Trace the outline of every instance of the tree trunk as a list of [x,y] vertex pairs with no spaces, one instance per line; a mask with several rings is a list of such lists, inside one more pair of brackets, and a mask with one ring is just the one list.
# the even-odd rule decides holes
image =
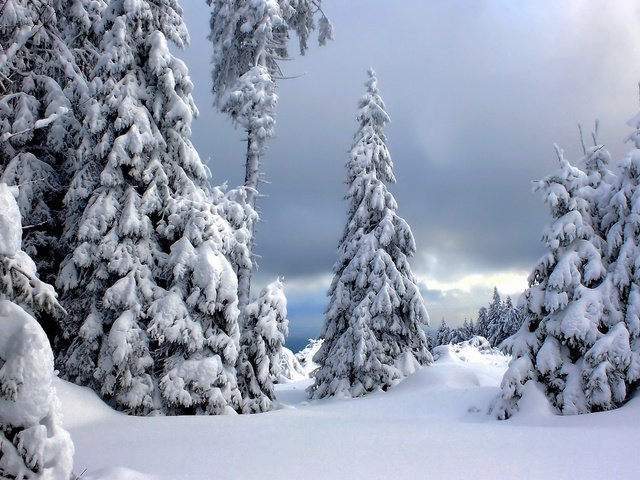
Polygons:
[[[254,210],[258,193],[260,157],[253,132],[249,130],[247,133],[247,145],[245,182],[244,185],[247,190],[247,203]],[[238,296],[240,312],[242,317],[245,308],[248,304],[250,300],[250,292],[252,267],[238,266]],[[248,247],[250,256],[252,256],[253,251],[255,228],[255,224],[252,220],[248,226],[250,234],[250,238]]]

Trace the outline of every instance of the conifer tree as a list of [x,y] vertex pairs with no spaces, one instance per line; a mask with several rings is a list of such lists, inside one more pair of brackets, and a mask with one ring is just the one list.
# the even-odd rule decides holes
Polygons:
[[435,338],[435,346],[446,345],[450,336],[450,330],[445,321],[442,317],[441,323],[436,333]]
[[[132,413],[223,413],[238,409],[241,403],[234,370],[239,348],[238,312],[235,273],[225,256],[235,248],[234,228],[221,216],[224,211],[238,210],[227,205],[224,193],[208,187],[209,173],[189,140],[191,120],[197,112],[191,95],[192,87],[186,66],[169,51],[168,41],[182,48],[189,40],[177,0],[146,1],[110,0],[98,28],[100,53],[90,78],[98,109],[88,125],[96,142],[85,150],[93,155],[75,171],[72,181],[79,219],[77,228],[67,233],[73,241],[73,251],[65,260],[58,280],[68,312],[59,341],[61,370],[73,381],[92,387],[117,408]],[[224,201],[225,205],[214,204],[215,197]]]
[[308,391],[314,399],[332,395],[357,397],[378,389],[384,390],[400,381],[422,365],[429,364],[432,360],[421,325],[428,323],[428,316],[407,259],[415,252],[415,242],[409,226],[396,212],[397,204],[392,194],[387,190],[385,182],[395,183],[392,163],[383,130],[389,119],[378,91],[376,74],[370,69],[366,95],[359,102],[358,128],[347,164],[347,176],[349,208],[347,222],[338,250],[338,259],[334,266],[334,276],[329,292],[330,300],[321,334],[325,341],[313,360],[321,366],[312,375],[315,381]]
[[[87,98],[86,81],[76,62],[76,53],[67,46],[67,35],[71,31],[61,29],[75,18],[73,13],[80,14],[83,6],[71,10],[65,2],[34,0],[7,0],[0,10],[0,47],[0,75],[0,180],[8,184],[21,186],[18,201],[25,224],[24,249],[35,261],[44,280],[53,281],[65,248],[60,242],[62,218],[62,199],[67,181],[66,168],[73,164],[75,153],[73,139],[77,136],[79,124],[74,109],[76,103]],[[44,325],[49,331],[52,325]]]
[[[526,382],[532,380],[543,385],[547,398],[558,411],[564,414],[574,414],[610,408],[624,399],[624,380],[628,372],[630,356],[628,333],[616,319],[615,306],[610,301],[610,284],[601,240],[594,227],[597,221],[592,204],[583,195],[583,187],[589,183],[585,173],[571,165],[557,148],[560,165],[558,171],[538,182],[536,189],[541,191],[554,219],[544,231],[543,239],[549,251],[540,261],[529,278],[530,288],[522,295],[527,324],[520,329],[513,341],[513,358],[502,382],[501,394],[493,408],[498,418],[506,418],[514,413]],[[589,370],[590,358],[596,360],[597,367],[593,372]]]
[[460,335],[463,339],[464,342],[464,340],[468,340],[475,335],[475,328],[473,322],[466,318],[465,317],[463,325],[460,329]]
[[499,333],[503,319],[504,313],[504,306],[496,286],[494,287],[493,298],[487,310],[487,328],[485,338],[489,341],[492,346],[496,346],[495,341]]
[[486,307],[481,307],[478,312],[478,316],[475,325],[475,334],[486,338],[488,334],[488,329],[489,325],[488,320],[488,312]]
[[[209,38],[213,45],[213,89],[216,109],[231,116],[234,123],[247,133],[246,169],[245,174],[246,201],[250,210],[255,210],[261,175],[260,163],[265,151],[267,142],[274,134],[276,108],[277,104],[276,79],[281,74],[278,62],[287,58],[290,34],[295,33],[299,40],[300,53],[304,55],[308,47],[308,39],[316,24],[315,16],[319,14],[319,41],[321,45],[332,38],[331,26],[321,9],[321,0],[254,0],[249,2],[241,0],[206,0],[212,9],[210,22],[211,30]],[[249,302],[253,238],[257,217],[252,215],[247,218],[249,257],[236,260],[239,282],[239,298],[241,311]]]
[[270,410],[275,399],[274,384],[279,377],[282,361],[282,350],[288,331],[288,325],[286,303],[282,280],[277,280],[264,288],[256,300],[248,305],[246,318],[241,337],[241,348],[238,364],[238,384],[243,396],[242,405],[242,413],[257,413]]

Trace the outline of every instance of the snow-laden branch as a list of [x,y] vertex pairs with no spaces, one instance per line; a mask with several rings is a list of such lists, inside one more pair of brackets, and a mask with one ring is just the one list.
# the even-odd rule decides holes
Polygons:
[[54,113],[43,119],[40,119],[35,122],[33,126],[18,132],[10,133],[12,132],[7,132],[0,136],[0,142],[4,142],[16,136],[22,135],[31,131],[38,129],[44,128],[48,126],[55,121],[60,117],[68,113],[69,109],[66,107],[61,106]]

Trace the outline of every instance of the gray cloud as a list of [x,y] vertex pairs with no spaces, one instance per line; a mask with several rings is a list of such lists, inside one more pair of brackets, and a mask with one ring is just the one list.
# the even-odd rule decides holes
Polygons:
[[[285,64],[286,75],[306,74],[300,78],[280,82],[277,133],[263,162],[268,181],[260,207],[264,222],[260,225],[257,239],[262,277],[289,277],[330,273],[345,217],[344,163],[355,127],[356,103],[363,91],[366,67],[375,67],[392,122],[387,131],[398,183],[390,188],[399,202],[399,212],[411,224],[420,250],[414,262],[415,270],[434,269],[429,275],[448,281],[465,274],[508,269],[529,270],[543,250],[538,238],[548,215],[539,197],[531,192],[531,182],[555,169],[554,141],[563,146],[574,160],[579,154],[576,123],[591,125],[595,118],[602,120],[602,138],[617,159],[627,150],[622,141],[627,132],[625,120],[637,110],[636,83],[640,78],[638,12],[634,1],[617,0],[615,9],[608,0],[515,2],[504,0],[460,0],[445,2],[361,0],[337,1],[325,0],[325,9],[335,23],[337,39],[325,48],[313,48],[307,56]],[[193,45],[180,55],[190,68],[201,115],[194,125],[193,141],[204,159],[209,158],[215,182],[242,183],[243,175],[243,133],[234,129],[226,118],[213,112],[209,73],[208,10],[204,2],[183,2]],[[489,292],[427,297],[440,305],[451,302],[448,312],[474,311],[491,296]],[[439,259],[436,266],[423,261],[425,255]],[[324,291],[316,297],[320,304]]]

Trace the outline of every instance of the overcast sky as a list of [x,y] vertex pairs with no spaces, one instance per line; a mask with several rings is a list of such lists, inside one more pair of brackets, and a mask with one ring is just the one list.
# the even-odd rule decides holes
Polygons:
[[[386,131],[398,182],[390,188],[399,203],[399,213],[412,226],[418,250],[412,264],[422,288],[433,326],[444,316],[453,325],[475,316],[477,309],[488,302],[495,284],[503,295],[517,296],[526,285],[526,277],[543,250],[539,235],[549,217],[539,196],[531,192],[531,182],[551,172],[558,165],[552,145],[557,142],[574,161],[579,158],[578,122],[590,131],[596,117],[601,121],[601,138],[617,160],[630,148],[622,142],[628,131],[625,121],[638,110],[638,82],[640,78],[640,2],[629,0],[324,0],[324,10],[334,23],[336,39],[327,46],[311,48],[307,55],[282,65],[286,75],[302,77],[280,82],[276,133],[264,161],[264,173],[271,184],[264,187],[265,198],[259,204],[263,220],[256,237],[259,256],[258,284],[284,275],[287,287],[291,336],[313,336],[319,331],[338,240],[346,219],[344,165],[356,126],[356,110],[369,66],[377,71],[381,93],[392,121]],[[244,178],[244,135],[213,110],[210,89],[210,45],[207,39],[209,10],[204,0],[182,1],[192,46],[178,54],[190,68],[200,115],[193,125],[193,143],[213,171],[213,183],[241,184]]]

